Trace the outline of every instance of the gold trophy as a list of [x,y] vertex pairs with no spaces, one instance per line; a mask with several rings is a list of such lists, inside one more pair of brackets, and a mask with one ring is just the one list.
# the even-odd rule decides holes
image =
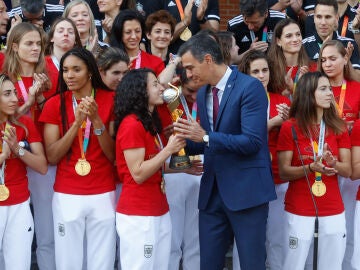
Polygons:
[[[178,108],[181,103],[180,96],[181,92],[180,89],[169,83],[169,84],[172,88],[167,88],[163,93],[163,98],[166,103],[168,108],[171,114],[172,120],[174,122],[175,122],[180,118],[181,118],[184,112],[180,109]],[[191,167],[190,159],[188,155],[186,154],[184,149],[182,149],[177,153],[172,155],[170,161],[169,167],[172,169],[179,170],[185,169]]]

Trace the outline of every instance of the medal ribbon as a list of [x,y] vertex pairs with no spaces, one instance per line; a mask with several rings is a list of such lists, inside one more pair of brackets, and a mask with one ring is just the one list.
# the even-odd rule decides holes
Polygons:
[[347,15],[345,15],[344,18],[341,32],[341,36],[344,37],[346,36],[346,33],[349,19]]
[[[5,185],[5,166],[6,160],[4,160],[1,166],[0,173],[0,185]],[[5,127],[4,131],[8,130],[7,129],[11,127],[11,126],[7,121]],[[4,147],[6,143],[4,140],[1,145],[0,146],[1,146],[1,150],[0,152],[2,152]]]
[[251,30],[250,33],[251,40],[253,43],[256,37],[255,36],[255,35],[254,31]]
[[[157,132],[155,139],[155,143],[159,152],[164,148],[160,135]],[[162,179],[164,182],[164,175],[165,167],[164,169],[165,163],[161,168],[161,173]]]
[[196,122],[197,114],[197,102],[194,102],[192,108],[192,117]]
[[[24,101],[25,103],[28,99],[28,93],[24,84],[20,75],[17,75],[17,81],[21,91]],[[30,116],[34,121],[35,117],[34,106],[31,106],[30,111],[29,109],[28,116]],[[34,81],[33,82],[34,84]]]
[[[81,153],[81,158],[84,159],[85,159],[85,157],[87,149],[89,143],[90,133],[91,122],[89,118],[87,116],[86,122],[84,121],[81,126],[78,130],[78,136]],[[78,105],[74,95],[72,97],[73,108],[74,114],[75,116],[75,112]],[[85,126],[85,130],[84,139],[83,137],[82,128],[84,128]],[[94,97],[94,89],[93,87],[91,94],[92,97]]]
[[[314,161],[316,161],[316,157],[321,157],[323,153],[324,144],[325,132],[325,123],[322,119],[320,125],[319,143],[317,145],[316,141],[312,140],[312,138],[310,138],[313,151]],[[321,181],[321,175],[323,175],[319,172],[315,172],[315,181]]]
[[[268,29],[266,25],[263,29],[261,42],[262,41],[268,42],[267,41],[267,29]],[[253,43],[256,37],[255,33],[253,33],[255,32],[251,30],[250,33],[251,40]]]
[[[188,121],[190,121],[191,114],[190,113],[186,100],[182,93],[180,93],[180,100],[183,107],[185,111],[186,115]],[[196,122],[196,119],[195,120]]]
[[141,61],[141,50],[139,50],[136,60],[135,65],[135,69],[140,69]]
[[60,64],[57,58],[53,55],[51,55],[51,58],[58,71],[59,71],[60,65]]
[[340,96],[339,99],[339,104],[336,104],[337,110],[338,110],[338,114],[340,118],[343,118],[343,110],[345,98],[346,90],[346,83],[345,79],[343,83],[342,83]]
[[297,82],[299,79],[300,68],[298,65],[298,69],[295,76],[294,80],[293,93],[295,93]]
[[184,12],[183,7],[180,1],[181,0],[174,0],[176,1],[176,5],[178,9],[180,16],[181,20],[185,19],[184,18]]
[[270,117],[270,96],[268,91],[266,91],[268,101],[267,112],[267,118],[269,121]]
[[268,29],[266,25],[263,30],[262,37],[262,41],[265,41],[266,43],[267,39],[267,29]]

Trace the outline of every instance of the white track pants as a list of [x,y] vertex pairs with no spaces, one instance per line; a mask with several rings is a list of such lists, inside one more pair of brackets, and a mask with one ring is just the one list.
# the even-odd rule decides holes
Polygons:
[[115,245],[116,241],[115,228],[115,191],[94,195],[75,195],[59,193],[55,192],[53,200],[54,229],[55,243],[56,270],[82,269],[83,262],[84,236],[86,237],[87,270],[106,270],[113,269],[115,258]]

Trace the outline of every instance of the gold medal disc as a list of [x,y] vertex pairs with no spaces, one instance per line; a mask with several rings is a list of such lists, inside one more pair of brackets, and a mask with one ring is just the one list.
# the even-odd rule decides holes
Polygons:
[[81,176],[85,176],[89,174],[91,170],[91,166],[89,162],[85,159],[78,159],[78,160],[75,166],[75,170],[77,174]]
[[185,41],[189,40],[192,36],[192,32],[191,31],[187,26],[181,34],[180,35],[180,39],[184,41]]
[[160,184],[160,187],[163,194],[165,194],[166,193],[165,188],[165,182],[163,178]]
[[0,201],[4,201],[8,199],[9,197],[9,190],[4,184],[0,184]]
[[315,181],[315,182],[312,186],[312,192],[315,196],[319,197],[323,196],[326,192],[326,185],[321,181]]

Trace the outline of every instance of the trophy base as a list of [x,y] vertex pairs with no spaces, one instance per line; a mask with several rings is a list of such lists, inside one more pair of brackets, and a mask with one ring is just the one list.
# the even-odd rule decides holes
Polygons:
[[191,167],[191,164],[189,156],[185,155],[185,156],[172,155],[170,161],[169,168],[172,169],[177,170],[181,170],[186,169]]

